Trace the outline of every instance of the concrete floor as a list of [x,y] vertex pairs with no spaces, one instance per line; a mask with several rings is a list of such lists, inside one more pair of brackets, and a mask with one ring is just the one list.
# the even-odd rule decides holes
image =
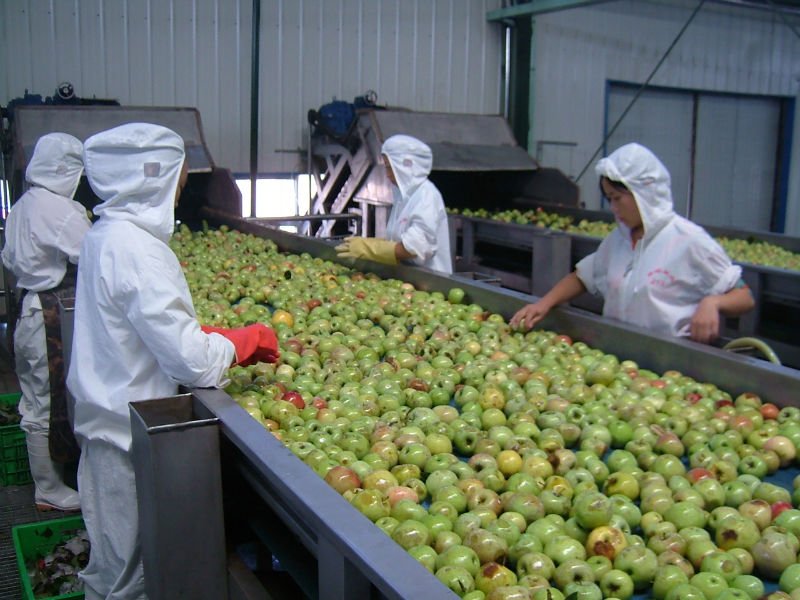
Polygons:
[[[20,579],[11,531],[13,526],[61,518],[68,515],[59,511],[39,512],[34,508],[34,484],[0,487],[0,600],[18,600],[22,598]],[[20,389],[6,341],[6,324],[0,324],[0,394],[19,392]]]

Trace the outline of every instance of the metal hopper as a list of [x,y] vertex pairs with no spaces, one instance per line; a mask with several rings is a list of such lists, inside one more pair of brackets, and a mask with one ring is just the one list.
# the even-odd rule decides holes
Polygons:
[[[362,215],[364,235],[379,237],[383,235],[392,201],[392,189],[383,168],[372,168],[380,164],[380,148],[385,140],[396,133],[410,135],[425,142],[433,150],[434,164],[430,178],[442,193],[446,206],[458,208],[486,206],[512,206],[513,199],[528,198],[532,200],[577,205],[579,188],[559,170],[542,168],[515,140],[507,122],[500,115],[486,115],[416,112],[406,110],[370,108],[359,111],[355,122],[344,139],[336,139],[312,129],[309,144],[309,165],[316,182],[318,192],[312,202],[312,214],[335,214],[355,209]],[[335,223],[328,221],[316,229],[316,236],[329,237]]]

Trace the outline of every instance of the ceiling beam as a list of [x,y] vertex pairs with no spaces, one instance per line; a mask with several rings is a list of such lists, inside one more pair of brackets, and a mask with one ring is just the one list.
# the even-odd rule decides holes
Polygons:
[[612,0],[530,0],[529,2],[487,12],[487,20],[491,22],[524,17],[529,17],[547,13],[570,9],[583,7],[607,2]]

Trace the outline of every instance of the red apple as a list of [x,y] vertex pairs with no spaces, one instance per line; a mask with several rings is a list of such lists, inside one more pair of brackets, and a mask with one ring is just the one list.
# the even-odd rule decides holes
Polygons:
[[783,501],[779,501],[772,504],[771,507],[772,519],[775,520],[779,515],[785,511],[793,508],[791,502]]
[[361,487],[361,481],[357,474],[351,468],[339,465],[331,468],[325,476],[325,481],[339,493],[343,494],[347,491],[356,489]]

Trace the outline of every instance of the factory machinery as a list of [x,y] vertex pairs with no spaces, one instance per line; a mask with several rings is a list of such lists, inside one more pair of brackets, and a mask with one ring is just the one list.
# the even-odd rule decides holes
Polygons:
[[[267,593],[241,549],[255,547],[275,556],[308,597],[332,599],[375,598],[454,598],[434,576],[356,510],[222,390],[195,389],[168,399],[145,399],[131,404],[134,462],[136,471],[143,547],[149,597],[155,600],[182,597],[213,600],[268,598]],[[660,340],[642,329],[608,321],[584,311],[564,307],[549,314],[542,326],[619,356],[636,360],[641,367],[660,372],[673,368],[699,380],[718,383],[732,395],[751,390],[780,406],[797,404],[800,372],[768,362],[678,340]],[[190,170],[189,185],[193,195],[192,218],[206,220],[213,225],[227,225],[274,241],[280,250],[337,261],[332,241],[299,236],[272,228],[256,219],[241,219],[241,198],[235,186],[216,186],[207,168]],[[507,318],[531,299],[526,294],[499,288],[458,275],[447,277],[419,268],[360,262],[358,268],[412,283],[419,290],[447,292],[454,285],[464,289],[470,301]],[[63,322],[70,327],[69,312]]]
[[[433,169],[429,178],[440,190],[448,206],[477,208],[486,206],[487,199],[497,197],[522,197],[545,202],[577,203],[578,187],[558,170],[541,167],[517,144],[507,123],[501,116],[420,112],[372,107],[358,110],[346,135],[336,137],[320,127],[311,126],[309,142],[309,166],[318,190],[312,201],[312,214],[323,215],[356,212],[362,216],[363,236],[383,237],[393,199],[392,188],[384,168],[377,168],[381,163],[380,149],[385,140],[395,134],[410,135],[423,141],[431,147],[433,155]],[[317,237],[328,237],[336,231],[334,222],[326,222],[314,232]]]
[[[451,235],[456,241],[459,251],[458,260],[464,270],[479,270],[499,279],[504,287],[538,295],[546,293],[554,283],[570,272],[578,261],[596,250],[602,239],[593,236],[555,231],[533,225],[521,225],[489,219],[450,215]],[[723,332],[723,343],[733,338],[757,337],[769,344],[784,364],[800,369],[800,348],[795,333],[800,327],[797,310],[800,306],[800,272],[741,262],[743,278],[752,291],[756,302],[756,310],[738,319],[727,319]],[[706,226],[711,236],[767,242],[794,252],[800,252],[800,239],[778,234]],[[585,210],[574,207],[516,199],[513,206],[524,210],[541,208],[547,212],[572,217],[577,224],[580,220],[614,222],[610,212]],[[601,299],[585,294],[572,302],[575,306],[598,313],[603,309]]]

